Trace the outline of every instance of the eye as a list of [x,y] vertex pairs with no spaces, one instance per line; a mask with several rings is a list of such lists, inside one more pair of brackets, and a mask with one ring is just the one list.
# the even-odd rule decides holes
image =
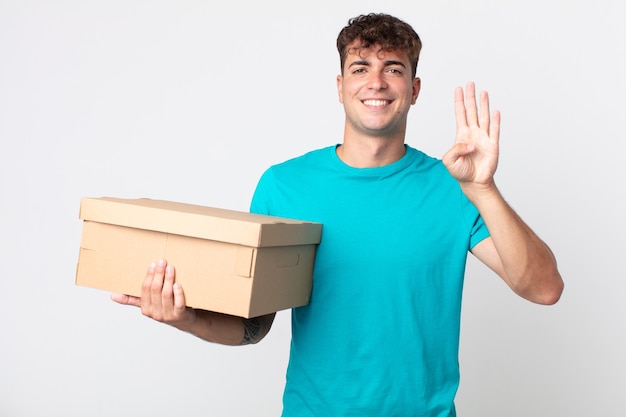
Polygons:
[[391,67],[393,68],[388,68],[387,71],[389,73],[397,75],[402,75],[403,73],[403,71],[399,68]]

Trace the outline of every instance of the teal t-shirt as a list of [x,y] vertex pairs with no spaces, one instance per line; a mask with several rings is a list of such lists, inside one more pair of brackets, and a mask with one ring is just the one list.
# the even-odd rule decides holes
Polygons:
[[441,161],[408,146],[404,157],[390,165],[373,168],[354,168],[342,163],[333,145],[268,168],[259,182],[251,206],[252,212],[323,223],[322,240],[317,250],[310,304],[292,310],[292,340],[283,401],[283,417],[395,416],[448,417],[455,415],[454,400],[459,381],[458,355],[462,288],[468,250],[487,236],[488,232],[477,210],[464,195]]

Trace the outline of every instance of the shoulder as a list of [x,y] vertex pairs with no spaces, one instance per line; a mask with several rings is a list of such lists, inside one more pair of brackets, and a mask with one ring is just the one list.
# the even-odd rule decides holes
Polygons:
[[323,163],[329,160],[329,157],[336,147],[336,145],[326,147],[310,151],[301,155],[271,166],[269,169],[279,170],[286,169],[286,170],[295,168],[300,169],[309,166]]
[[407,145],[407,157],[409,157],[411,167],[413,172],[425,174],[437,181],[442,181],[448,183],[455,184],[456,180],[452,177],[441,159],[431,156],[417,149],[411,147]]
[[277,180],[290,182],[297,179],[301,180],[310,176],[321,176],[332,164],[332,154],[336,146],[330,146],[324,148],[313,150],[301,155],[270,166],[266,169],[261,178],[262,181]]
[[329,170],[323,168],[331,165],[331,157],[334,146],[318,149],[273,165],[265,170],[258,181],[252,200],[251,211],[263,214],[269,214],[273,212],[272,207],[276,206],[276,201],[285,196],[292,196],[297,194],[294,190],[310,189],[312,185],[323,180],[324,173]]

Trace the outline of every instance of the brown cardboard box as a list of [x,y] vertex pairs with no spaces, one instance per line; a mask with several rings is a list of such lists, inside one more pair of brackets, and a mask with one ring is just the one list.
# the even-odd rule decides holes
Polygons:
[[176,281],[182,285],[188,306],[245,317],[252,317],[307,304],[310,296],[315,252],[321,236],[322,224],[167,201],[146,199],[86,198],[81,199],[80,218],[84,221],[75,284],[140,297],[142,282],[149,264],[160,259],[165,259],[176,268]]

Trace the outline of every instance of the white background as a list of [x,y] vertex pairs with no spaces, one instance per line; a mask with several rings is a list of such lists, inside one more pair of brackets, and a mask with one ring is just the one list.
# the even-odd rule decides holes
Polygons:
[[623,394],[626,387],[625,219],[624,126],[626,83],[624,12],[619,0],[574,1],[319,1],[313,2],[249,1],[34,1],[0,0],[0,225],[2,282],[0,301],[0,416],[44,416],[278,416],[289,344],[289,312],[281,312],[270,335],[260,345],[234,348],[212,345],[140,316],[139,310],[111,303],[108,293],[73,285],[81,227],[78,211],[81,196],[149,197],[246,210],[257,179],[268,165],[342,140],[343,114],[334,85],[339,66],[334,39],[350,16],[375,11],[392,13],[412,24],[425,42],[418,73],[422,80],[423,92],[411,112],[407,143],[440,157],[454,140],[453,89],[471,80],[490,92],[493,107],[502,110],[501,160],[496,180],[508,201],[554,250],[567,286],[561,301],[554,307],[537,306],[516,297],[497,277],[473,260],[469,262],[464,303],[461,360],[462,379],[457,401],[459,416],[626,416]]

